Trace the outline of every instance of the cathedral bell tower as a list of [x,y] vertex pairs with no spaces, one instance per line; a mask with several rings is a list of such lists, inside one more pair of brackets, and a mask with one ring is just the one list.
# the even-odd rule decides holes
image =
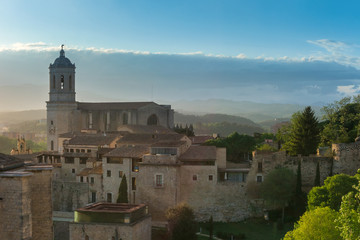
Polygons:
[[58,136],[63,133],[71,132],[73,128],[73,116],[77,106],[75,95],[76,95],[75,88],[75,65],[69,59],[65,57],[64,45],[61,45],[60,55],[49,67],[49,101],[47,101],[47,125],[48,129],[47,138],[47,149],[50,151],[62,151],[59,149]]

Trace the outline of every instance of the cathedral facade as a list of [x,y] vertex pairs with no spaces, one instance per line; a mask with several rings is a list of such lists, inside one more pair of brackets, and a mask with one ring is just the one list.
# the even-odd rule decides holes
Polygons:
[[162,105],[152,102],[99,102],[95,103],[89,102],[77,102],[75,88],[75,65],[66,56],[62,46],[59,57],[49,67],[49,101],[47,101],[47,125],[48,129],[47,136],[47,147],[48,151],[58,151],[59,147],[58,138],[59,134],[71,132],[78,132],[86,130],[96,132],[104,132],[117,131],[118,128],[125,125],[157,125],[172,129],[174,122],[174,112],[169,105]]

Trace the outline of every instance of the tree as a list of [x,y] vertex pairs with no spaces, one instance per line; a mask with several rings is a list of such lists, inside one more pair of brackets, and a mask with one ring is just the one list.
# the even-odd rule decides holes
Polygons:
[[124,174],[121,181],[119,189],[119,195],[118,193],[117,203],[128,203],[128,193],[127,182],[126,175]]
[[208,221],[207,223],[206,221],[206,229],[208,230],[209,234],[209,239],[212,240],[213,238],[213,233],[214,227],[213,220],[213,216],[211,215]]
[[321,134],[321,146],[331,146],[332,143],[342,143],[353,142],[359,134],[360,126],[360,105],[359,98],[360,100],[360,95],[352,97],[346,97],[340,100],[326,106],[322,108],[324,115],[323,119],[325,120],[324,128]]
[[318,126],[319,124],[317,119],[313,111],[309,105],[303,112],[294,114],[291,120],[291,126],[288,141],[284,145],[284,149],[289,152],[290,155],[295,155],[300,154],[306,156],[310,154],[315,154],[320,141],[320,131]]
[[296,184],[295,193],[292,200],[291,205],[291,206],[294,211],[294,213],[297,217],[302,215],[305,212],[306,208],[306,192],[305,194],[302,190],[302,184],[301,165],[301,161],[299,161],[298,164],[297,172],[296,177]]
[[360,239],[360,223],[359,225],[360,219],[360,194],[359,196],[360,189],[357,185],[357,193],[351,192],[344,196],[342,201],[338,219],[339,227],[343,239],[352,240],[356,240]]
[[325,207],[327,206],[334,210],[338,211],[340,208],[342,197],[350,192],[354,192],[357,191],[353,187],[354,185],[358,185],[359,180],[355,177],[344,174],[339,174],[328,178],[324,181],[324,185],[320,187],[316,187],[312,188],[308,195],[308,209],[314,209],[317,207]]
[[267,203],[275,205],[277,207],[282,207],[282,222],[284,222],[284,209],[287,204],[294,194],[294,192],[296,177],[294,173],[290,170],[286,168],[281,167],[273,170],[267,175],[264,181],[261,186],[261,194]]
[[317,208],[311,211],[307,211],[294,226],[294,230],[290,231],[285,235],[284,240],[302,240],[317,239],[336,240],[341,239],[340,234],[340,230],[339,230],[335,221],[338,217],[338,213],[328,207],[323,208]]
[[172,240],[197,240],[196,230],[197,232],[195,217],[193,210],[185,203],[182,203],[172,208],[169,208],[166,212],[166,217],[168,221],[168,229]]
[[240,162],[243,160],[247,160],[248,154],[254,150],[255,150],[256,142],[254,138],[254,137],[246,135],[241,135],[236,132],[234,132],[227,137],[225,138],[219,138],[206,141],[205,145],[207,145],[219,147],[225,147],[227,151],[227,160],[229,161],[236,162]]
[[318,161],[316,168],[316,173],[315,177],[314,184],[315,187],[320,186],[320,172],[319,163]]

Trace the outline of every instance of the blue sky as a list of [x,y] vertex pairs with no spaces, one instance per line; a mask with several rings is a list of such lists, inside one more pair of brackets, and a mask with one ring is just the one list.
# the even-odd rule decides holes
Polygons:
[[[0,10],[0,63],[7,67],[0,68],[0,87],[18,87],[28,84],[33,84],[42,89],[47,86],[47,66],[58,56],[59,46],[64,43],[67,56],[77,64],[77,76],[78,96],[85,100],[145,100],[150,99],[168,101],[217,98],[239,101],[246,100],[269,103],[275,102],[305,104],[328,103],[346,96],[360,93],[360,40],[358,28],[360,21],[358,11],[360,4],[356,1],[303,1],[292,0],[232,1],[228,0],[136,1],[46,1],[2,0]],[[119,95],[116,87],[125,92]],[[27,71],[10,71],[21,68]],[[169,93],[173,89],[182,90]],[[193,86],[188,89],[183,86]]]

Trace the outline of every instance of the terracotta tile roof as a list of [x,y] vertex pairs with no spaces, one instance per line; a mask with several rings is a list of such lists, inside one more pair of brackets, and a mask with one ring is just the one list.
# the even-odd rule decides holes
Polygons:
[[166,142],[160,141],[162,142],[158,142],[151,145],[151,147],[178,147],[184,144],[186,144],[186,141],[176,141]]
[[115,149],[113,148],[99,148],[97,153],[100,155],[103,155]]
[[138,145],[143,144],[150,145],[159,142],[174,142],[182,140],[185,136],[180,134],[175,133],[173,134],[128,134],[124,136],[117,141],[118,144],[122,144],[124,145],[129,144],[133,144]]
[[24,161],[13,156],[0,153],[0,171],[10,170],[13,169],[24,166]]
[[76,175],[79,176],[87,176],[91,174],[97,174],[101,175],[103,174],[103,170],[102,165],[100,165],[93,168],[85,168],[78,174]]
[[105,102],[99,103],[85,102],[79,102],[78,105],[78,109],[85,110],[99,110],[103,111],[110,110],[121,110],[138,109],[147,105],[152,104],[157,104],[153,102]]
[[118,147],[104,155],[106,157],[121,157],[138,158],[142,158],[142,156],[149,153],[150,151],[149,146],[143,145],[125,145]]
[[107,135],[101,134],[85,134],[87,135],[82,135],[76,136],[70,139],[68,143],[70,145],[90,145],[95,146],[108,145],[113,142],[116,138],[120,137],[119,134],[105,134]]
[[181,155],[179,159],[182,161],[215,161],[216,159],[216,147],[214,146],[190,146],[188,150],[183,154]]
[[175,134],[175,132],[168,128],[161,126],[156,126],[138,125],[125,125],[118,127],[117,131],[120,131],[134,133],[138,133],[157,134],[167,134],[171,133]]
[[202,144],[206,142],[208,140],[214,139],[213,136],[195,136],[191,137],[189,137],[191,140],[193,145],[194,144]]

